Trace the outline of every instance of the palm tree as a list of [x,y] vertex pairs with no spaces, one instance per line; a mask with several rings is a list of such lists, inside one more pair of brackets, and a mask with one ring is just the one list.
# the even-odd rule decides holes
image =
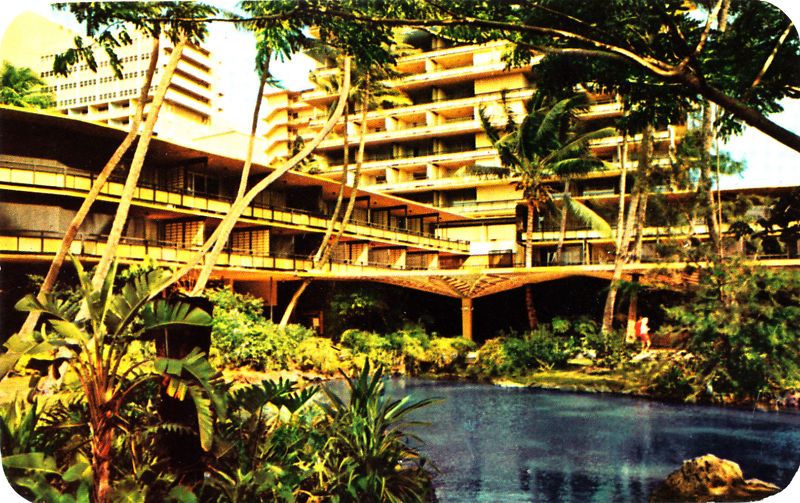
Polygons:
[[0,76],[0,104],[11,105],[26,108],[50,108],[55,104],[53,95],[45,89],[46,83],[28,67],[17,67],[8,62],[4,62]]
[[[533,267],[533,237],[534,223],[546,206],[553,203],[553,190],[551,182],[554,178],[566,180],[604,167],[604,163],[589,151],[590,140],[615,134],[614,128],[584,131],[575,116],[592,102],[587,94],[583,93],[559,100],[538,91],[525,105],[526,114],[518,124],[507,110],[501,129],[495,126],[482,108],[479,113],[484,130],[497,151],[502,164],[512,176],[518,176],[517,188],[522,191],[527,207],[527,216],[525,230],[525,267]],[[565,196],[563,200],[565,207],[572,207],[578,216],[610,233],[609,225],[588,207]],[[526,285],[526,303],[530,328],[536,328],[537,321],[531,285]]]
[[[300,28],[289,26],[277,28],[265,27],[256,32],[256,71],[259,76],[259,84],[252,117],[251,128],[245,160],[240,177],[240,181],[235,201],[239,201],[246,196],[258,124],[260,120],[260,111],[265,87],[270,78],[269,66],[271,58],[276,57],[282,60],[288,57],[308,42]],[[201,270],[192,289],[193,296],[199,294],[205,287],[210,278],[211,272],[217,256],[212,253],[214,262],[208,261],[208,265]],[[249,2],[242,5],[244,10],[252,14],[260,14],[264,4]]]
[[[335,207],[320,245],[314,257],[314,267],[321,267],[328,263],[342,236],[354,210],[361,170],[363,163],[367,129],[367,117],[369,110],[388,104],[392,106],[411,103],[408,98],[387,85],[386,81],[397,76],[397,73],[390,64],[369,62],[354,65],[354,69],[348,106],[357,100],[361,111],[358,149],[356,156],[356,164],[353,174],[353,180],[347,205],[339,223],[339,231],[333,234],[342,207],[348,175],[349,142],[347,138],[348,116],[345,112],[344,125],[344,158],[342,170],[342,177]],[[279,324],[282,329],[286,326],[300,297],[310,283],[310,279],[304,279],[290,300]],[[318,79],[317,84],[332,91],[339,85],[334,81],[324,82]]]

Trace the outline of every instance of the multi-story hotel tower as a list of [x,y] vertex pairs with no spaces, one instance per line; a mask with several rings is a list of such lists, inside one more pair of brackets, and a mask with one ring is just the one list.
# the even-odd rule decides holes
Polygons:
[[[141,83],[149,64],[151,40],[138,32],[132,32],[132,43],[118,48],[118,55],[123,65],[122,80],[116,77],[105,54],[98,51],[96,56],[98,67],[96,73],[84,63],[77,66],[69,76],[61,76],[53,73],[53,60],[55,55],[73,46],[76,33],[41,16],[31,13],[24,13],[17,17],[8,28],[0,44],[2,59],[20,67],[30,67],[46,81],[56,100],[55,108],[66,115],[123,127],[127,125],[134,113],[140,92]],[[220,96],[214,82],[217,63],[207,49],[190,45],[185,48],[171,83],[155,129],[158,134],[178,138],[191,138],[208,134],[218,120]],[[153,79],[151,93],[155,91],[162,68],[166,63],[173,46],[165,37],[161,42],[159,65]]]
[[[522,210],[522,193],[516,187],[517,179],[476,173],[473,166],[501,166],[497,153],[480,123],[479,110],[498,123],[509,113],[521,119],[525,101],[533,95],[532,77],[537,59],[530,65],[509,69],[502,58],[507,46],[504,42],[454,46],[425,32],[413,31],[406,34],[404,42],[414,49],[398,59],[397,69],[402,75],[387,84],[408,98],[410,104],[372,110],[368,115],[365,155],[360,184],[367,189],[397,195],[462,214],[464,221],[438,225],[441,236],[471,241],[471,257],[459,257],[460,265],[496,265],[522,262],[523,247],[517,213]],[[298,92],[277,90],[266,95],[268,106],[266,137],[270,156],[287,156],[297,139],[308,140],[321,126],[336,95],[321,88]],[[632,187],[632,176],[621,186],[622,137],[614,136],[592,143],[593,153],[613,167],[571,182],[570,194],[613,221],[621,192],[625,194]],[[614,247],[610,240],[598,240],[598,235],[576,222],[571,222],[563,262],[588,264],[602,261]],[[344,123],[340,123],[317,150],[315,166],[324,177],[342,179]],[[549,264],[557,241],[558,224],[550,216],[537,222],[535,265]],[[595,104],[580,118],[604,127],[622,114],[621,104],[611,96],[597,96]],[[669,162],[666,155],[685,132],[680,124],[655,133],[655,151],[661,163]],[[358,113],[348,123],[351,172],[359,137]],[[635,170],[640,136],[628,140],[626,169]],[[315,71],[318,80],[335,75],[338,70],[322,60]],[[554,193],[564,192],[563,181],[552,180]]]

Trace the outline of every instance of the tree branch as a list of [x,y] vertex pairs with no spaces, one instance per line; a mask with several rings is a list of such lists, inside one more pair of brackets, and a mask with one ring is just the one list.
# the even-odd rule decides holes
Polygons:
[[775,57],[785,41],[794,25],[790,20],[787,26],[778,39],[772,51],[765,61],[762,67],[750,87],[748,94],[748,96],[753,93],[751,92],[758,86],[774,60]]

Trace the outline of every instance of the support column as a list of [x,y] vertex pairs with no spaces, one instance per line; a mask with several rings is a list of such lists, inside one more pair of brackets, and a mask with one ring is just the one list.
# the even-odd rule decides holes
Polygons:
[[461,298],[462,324],[462,336],[469,340],[473,340],[473,335],[472,331],[473,327],[473,300],[470,298]]

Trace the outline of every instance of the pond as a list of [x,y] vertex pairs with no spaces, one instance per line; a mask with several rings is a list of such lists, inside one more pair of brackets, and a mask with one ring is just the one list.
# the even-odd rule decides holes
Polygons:
[[758,478],[786,487],[800,465],[800,415],[788,413],[767,413],[710,407],[669,404],[628,397],[559,392],[521,388],[504,388],[483,384],[393,378],[387,385],[387,392],[395,396],[410,394],[415,398],[440,397],[443,401],[418,412],[413,418],[432,423],[415,431],[426,441],[420,448],[442,472],[435,477],[436,494],[441,502],[505,501],[647,501],[650,492],[686,459],[709,453],[740,463],[746,478]]

